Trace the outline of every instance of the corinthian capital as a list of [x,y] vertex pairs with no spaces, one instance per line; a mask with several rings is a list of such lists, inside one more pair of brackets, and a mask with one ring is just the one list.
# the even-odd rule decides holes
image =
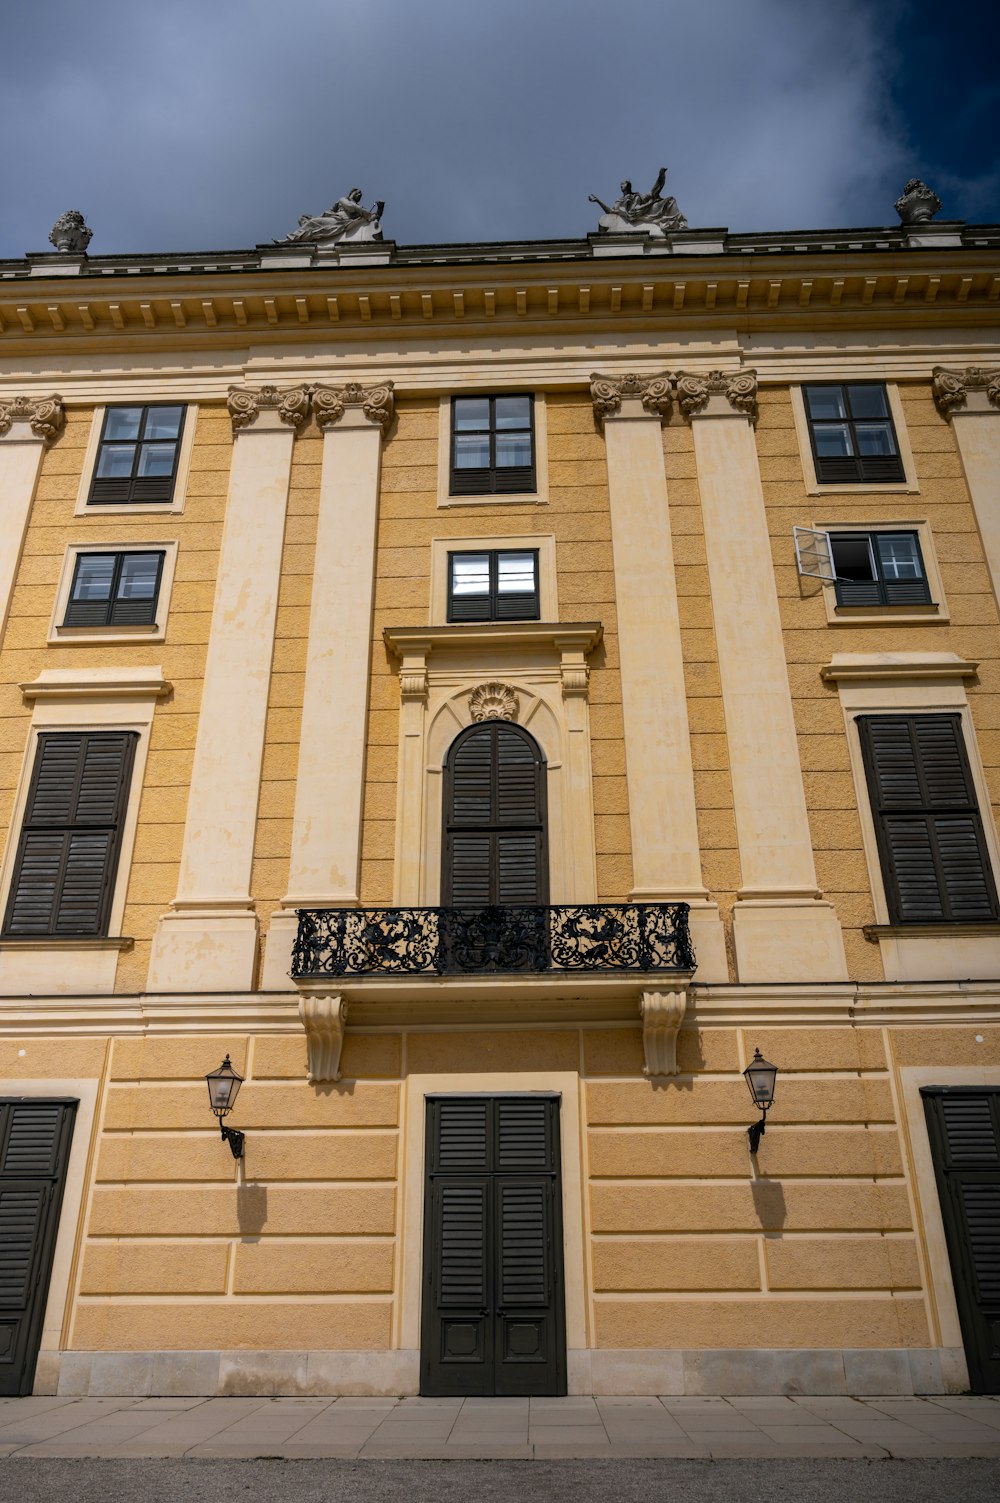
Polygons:
[[[722,398],[734,412],[743,414],[753,423],[757,418],[757,370],[750,369],[733,372],[713,371],[703,374],[678,372],[675,379],[678,404],[685,419],[689,420],[698,415],[727,415],[722,404],[710,402],[713,397]],[[707,410],[714,406],[715,412]]]
[[969,393],[983,394],[981,399],[973,404],[982,411],[987,403],[1000,409],[1000,369],[975,367],[959,370],[936,366],[932,373],[934,398],[939,411],[946,417],[950,417],[953,412],[969,405]]
[[366,386],[356,382],[350,382],[341,387],[317,385],[313,390],[313,411],[318,426],[322,430],[332,426],[341,420],[349,409],[359,411],[368,422],[379,426],[384,433],[391,422],[394,409],[393,382],[387,381],[378,385]]
[[664,420],[669,418],[672,404],[671,379],[668,371],[649,377],[631,373],[620,376],[604,376],[597,373],[591,373],[591,393],[595,416],[599,422],[620,414],[623,399],[638,399],[647,413]]
[[27,422],[34,436],[46,442],[51,442],[64,427],[65,415],[61,396],[54,394],[46,398],[33,398],[23,395],[7,398],[0,398],[0,437],[7,434],[15,422]]
[[275,412],[279,421],[298,431],[308,419],[310,403],[310,386],[304,385],[282,389],[270,384],[257,388],[230,386],[227,402],[234,434],[253,425],[264,412]]

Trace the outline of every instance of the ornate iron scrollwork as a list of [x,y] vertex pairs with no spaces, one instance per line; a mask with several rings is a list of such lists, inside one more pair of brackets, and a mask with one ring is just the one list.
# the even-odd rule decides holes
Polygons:
[[461,975],[498,973],[690,971],[696,966],[688,926],[688,904],[641,903],[637,904],[535,905],[492,906],[479,908],[397,908],[300,910],[292,967],[293,978],[381,974]]

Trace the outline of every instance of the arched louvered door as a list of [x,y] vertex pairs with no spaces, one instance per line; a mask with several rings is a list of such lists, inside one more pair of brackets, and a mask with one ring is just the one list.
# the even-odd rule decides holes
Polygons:
[[548,868],[546,835],[545,760],[539,746],[525,730],[506,722],[494,721],[470,727],[453,742],[445,764],[443,854],[441,905],[471,908],[548,903]]

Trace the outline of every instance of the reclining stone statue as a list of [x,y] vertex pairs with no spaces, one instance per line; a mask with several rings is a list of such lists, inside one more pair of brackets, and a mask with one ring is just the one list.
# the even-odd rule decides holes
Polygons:
[[378,201],[368,210],[361,205],[362,192],[361,188],[351,188],[346,196],[341,198],[324,213],[316,216],[304,215],[300,217],[298,229],[275,243],[306,242],[348,242],[382,240],[380,217],[384,209],[384,201]]
[[661,197],[667,169],[662,166],[649,194],[634,192],[630,180],[623,180],[620,185],[620,195],[610,207],[595,195],[589,195],[589,201],[598,204],[603,211],[598,223],[598,231],[606,233],[641,233],[663,238],[668,232],[687,228],[687,219],[680,213],[674,196]]

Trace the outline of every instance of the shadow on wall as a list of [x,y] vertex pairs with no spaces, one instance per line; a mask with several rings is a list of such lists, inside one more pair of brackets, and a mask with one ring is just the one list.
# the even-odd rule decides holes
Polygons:
[[756,1213],[764,1231],[779,1231],[785,1224],[787,1212],[782,1183],[778,1180],[769,1179],[759,1175],[756,1164],[752,1167],[754,1176],[751,1182],[751,1189]]
[[241,1235],[246,1239],[253,1239],[259,1235],[267,1221],[267,1187],[263,1184],[242,1182],[237,1185],[237,1217]]

